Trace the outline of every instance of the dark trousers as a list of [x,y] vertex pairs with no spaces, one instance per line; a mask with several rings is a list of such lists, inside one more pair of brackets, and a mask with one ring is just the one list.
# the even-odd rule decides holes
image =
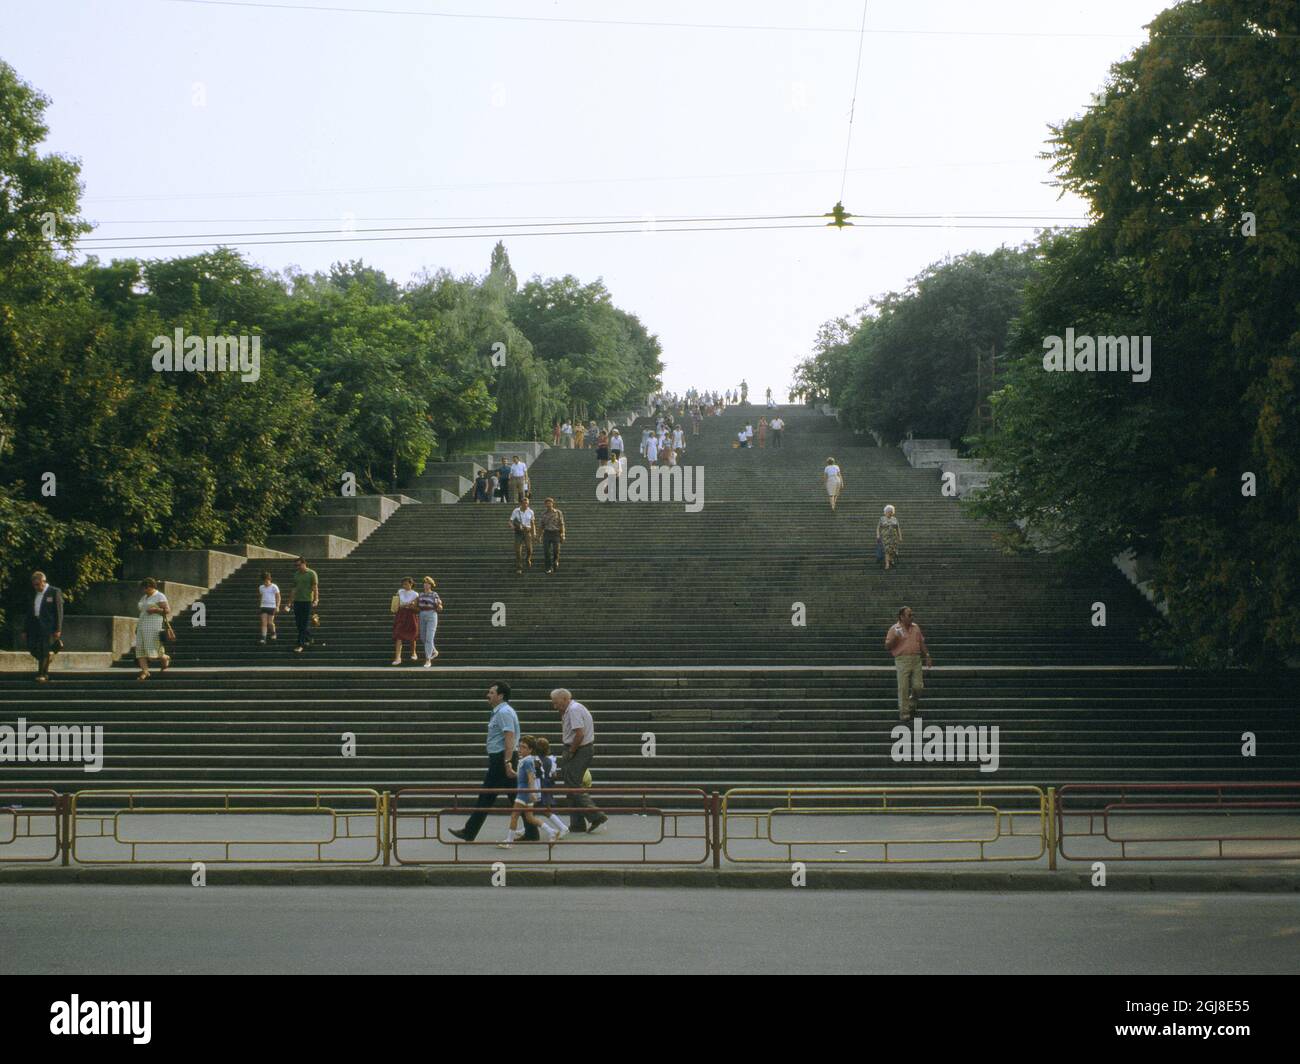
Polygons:
[[778,448],[782,446],[783,430],[773,430],[772,435],[774,448]]
[[38,667],[38,676],[48,676],[52,649],[52,633],[46,630],[40,619],[32,615],[27,618],[26,625],[26,640],[29,653],[36,660]]
[[556,568],[559,564],[561,547],[560,534],[556,532],[546,531],[543,535],[543,541],[545,568],[549,570]]
[[[504,753],[489,753],[488,769],[481,786],[486,789],[510,789],[504,794],[484,793],[479,795],[476,801],[477,811],[471,814],[463,829],[467,839],[471,841],[476,838],[487,816],[487,812],[496,802],[499,797],[504,797],[508,805],[512,803],[516,781],[506,774]],[[535,842],[539,837],[537,828],[523,820],[524,839]]]
[[304,647],[312,643],[311,626],[312,606],[311,602],[301,602],[295,601],[293,605],[294,616],[297,630],[297,644]]
[[[566,788],[582,788],[584,773],[589,769],[594,757],[594,742],[579,748],[576,754],[565,753],[563,761],[560,766],[562,779]],[[593,803],[585,793],[567,795],[568,804],[571,810],[571,830],[579,832],[586,831],[586,819],[591,819],[595,825],[607,819],[604,815],[594,811]],[[584,815],[583,809],[588,809],[593,811]]]

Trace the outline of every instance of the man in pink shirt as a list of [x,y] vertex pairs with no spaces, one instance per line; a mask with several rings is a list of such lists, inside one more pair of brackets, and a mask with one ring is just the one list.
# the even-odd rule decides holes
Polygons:
[[901,721],[909,721],[918,707],[918,697],[924,686],[922,657],[926,668],[931,668],[933,664],[920,626],[913,621],[913,610],[909,607],[903,607],[898,614],[899,621],[888,630],[885,640],[885,647],[893,655],[896,665],[898,697]]

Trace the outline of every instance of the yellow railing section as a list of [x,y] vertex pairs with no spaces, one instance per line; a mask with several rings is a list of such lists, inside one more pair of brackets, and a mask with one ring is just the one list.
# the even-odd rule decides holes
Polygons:
[[723,856],[733,863],[940,863],[1010,861],[1036,861],[1054,849],[1050,795],[1031,785],[908,786],[733,788],[722,796],[721,835]]
[[60,808],[58,795],[51,791],[0,791],[0,862],[44,862],[56,860],[60,853],[61,832],[59,824]]
[[[385,796],[371,788],[340,787],[336,788],[112,789],[78,791],[70,796],[69,823],[70,846],[72,858],[82,864],[255,863],[361,864],[374,862],[387,851],[388,811]],[[147,838],[134,835],[131,827],[138,818],[154,818]]]
[[[713,797],[702,789],[670,787],[655,788],[596,787],[592,788],[556,788],[551,792],[558,803],[553,810],[566,818],[572,811],[567,799],[574,793],[586,794],[611,823],[605,833],[590,839],[580,834],[567,836],[562,844],[515,846],[510,856],[513,863],[622,865],[628,864],[694,865],[708,862],[714,850],[710,827]],[[496,844],[510,808],[497,804],[476,840],[469,843],[448,835],[446,828],[460,826],[476,809],[474,802],[480,794],[510,797],[514,792],[507,789],[436,787],[410,787],[391,794],[392,861],[404,865],[495,863],[503,858]]]

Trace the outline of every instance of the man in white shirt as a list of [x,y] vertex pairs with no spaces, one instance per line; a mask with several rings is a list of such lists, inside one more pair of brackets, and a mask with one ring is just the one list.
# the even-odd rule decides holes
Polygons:
[[778,415],[771,420],[770,425],[773,435],[773,447],[778,448],[782,446],[783,432],[785,426],[782,418]]
[[746,444],[749,448],[753,446],[752,442],[754,434],[754,430],[752,424],[747,423],[744,430],[747,443]]
[[565,449],[572,449],[574,442],[574,430],[572,424],[567,420],[562,424],[561,433]]
[[738,432],[737,439],[739,448],[748,448],[748,438],[744,430],[742,429]]
[[510,499],[518,506],[525,500],[527,493],[526,487],[527,479],[527,466],[517,455],[513,455],[510,470]]
[[658,459],[659,443],[656,436],[652,435],[646,441],[645,456],[649,465],[654,465]]
[[525,497],[513,511],[510,517],[510,524],[514,532],[515,544],[516,570],[517,574],[522,574],[524,560],[526,556],[528,567],[532,567],[534,536],[534,513]]
[[610,458],[617,463],[624,449],[624,443],[621,434],[615,429],[609,441]]
[[[573,699],[570,691],[562,688],[551,691],[551,704],[562,717],[562,742],[564,748],[557,760],[565,788],[582,788],[584,778],[594,758],[594,725],[592,716],[585,706]],[[589,797],[583,792],[568,796],[571,809],[570,832],[594,833],[604,825],[609,817],[595,809]]]

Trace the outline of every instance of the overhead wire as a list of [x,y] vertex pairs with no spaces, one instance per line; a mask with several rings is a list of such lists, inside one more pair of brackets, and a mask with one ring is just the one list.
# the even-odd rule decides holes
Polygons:
[[[163,0],[161,2],[218,8],[271,10],[319,14],[352,14],[541,24],[605,26],[647,29],[683,29],[717,31],[731,30],[751,32],[796,32],[845,34],[859,32],[851,27],[771,24],[719,23],[617,19],[565,16],[537,16],[437,11],[417,9],[371,8],[340,5],[271,3],[264,0]],[[870,32],[877,35],[1031,38],[1098,39],[1131,40],[1142,36],[1143,27],[1126,33],[1075,32],[1020,30],[915,29],[881,27]],[[1161,36],[1183,39],[1256,39],[1264,35],[1256,33],[1168,33]],[[1290,39],[1300,35],[1268,33],[1268,39]]]

